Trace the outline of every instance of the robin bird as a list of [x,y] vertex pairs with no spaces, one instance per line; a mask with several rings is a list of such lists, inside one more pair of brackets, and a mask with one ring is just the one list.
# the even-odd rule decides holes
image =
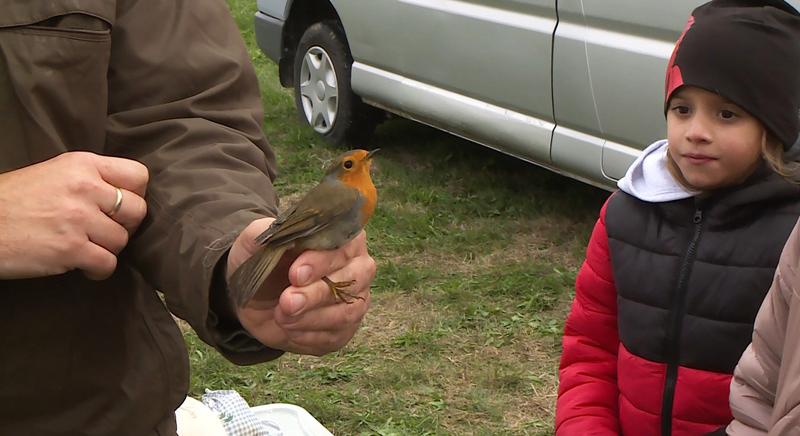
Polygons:
[[[342,154],[328,167],[322,180],[294,205],[278,216],[271,226],[255,239],[260,248],[232,274],[229,285],[233,298],[241,308],[252,298],[287,251],[300,252],[307,250],[333,250],[342,246],[360,233],[372,215],[377,201],[377,193],[370,176],[371,159],[378,149],[370,151],[355,149]],[[345,289],[355,282],[334,282],[323,276],[335,299],[349,304],[363,297],[350,295]]]

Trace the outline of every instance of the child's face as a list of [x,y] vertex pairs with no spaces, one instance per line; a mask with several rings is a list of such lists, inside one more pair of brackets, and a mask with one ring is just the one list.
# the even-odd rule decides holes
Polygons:
[[754,171],[761,159],[761,149],[764,131],[760,122],[742,109],[721,96],[696,87],[687,86],[677,91],[670,101],[667,115],[668,151],[685,179],[693,188],[703,191],[734,185],[742,181]]

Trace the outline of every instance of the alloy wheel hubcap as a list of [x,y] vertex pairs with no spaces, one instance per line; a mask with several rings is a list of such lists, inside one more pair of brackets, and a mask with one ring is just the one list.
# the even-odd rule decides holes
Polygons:
[[329,132],[335,122],[338,110],[338,85],[335,71],[330,58],[326,51],[317,45],[309,49],[305,54],[302,62],[300,74],[300,95],[304,114],[307,121],[317,133],[324,134]]

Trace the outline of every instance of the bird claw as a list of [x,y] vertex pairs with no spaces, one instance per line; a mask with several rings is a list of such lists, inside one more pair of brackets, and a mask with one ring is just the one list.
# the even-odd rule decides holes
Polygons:
[[354,280],[339,282],[334,282],[326,277],[321,278],[328,286],[332,294],[337,301],[346,303],[347,304],[352,304],[356,299],[364,301],[364,298],[360,296],[351,294],[344,289],[348,287],[353,285],[357,282]]

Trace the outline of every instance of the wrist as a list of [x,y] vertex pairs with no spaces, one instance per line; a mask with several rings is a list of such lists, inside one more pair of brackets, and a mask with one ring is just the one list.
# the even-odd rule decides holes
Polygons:
[[217,319],[217,328],[242,328],[237,316],[233,301],[228,290],[227,279],[228,253],[226,252],[219,260],[214,270],[212,278],[212,284],[209,297],[209,310]]

